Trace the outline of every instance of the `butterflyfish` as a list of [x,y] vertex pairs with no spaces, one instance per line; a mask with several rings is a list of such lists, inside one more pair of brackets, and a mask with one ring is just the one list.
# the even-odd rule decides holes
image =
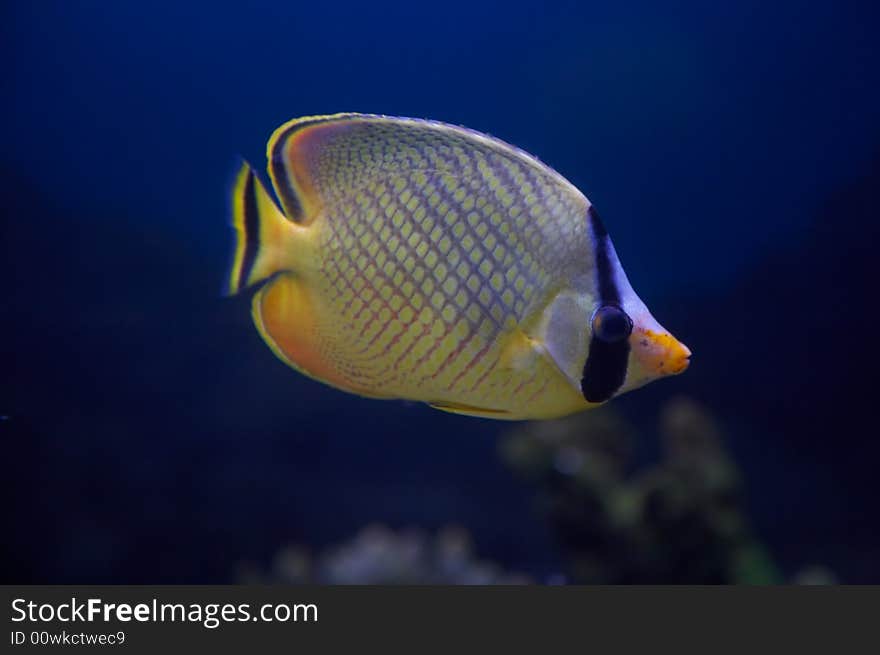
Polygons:
[[267,145],[268,171],[278,204],[246,161],[236,175],[232,193],[232,219],[237,241],[227,289],[233,294],[253,286],[252,318],[263,339],[279,359],[303,374],[341,390],[373,398],[421,401],[448,412],[498,419],[546,419],[588,409],[657,378],[686,370],[691,352],[656,321],[630,285],[603,223],[587,197],[558,173],[524,151],[477,131],[427,120],[347,113],[293,119],[275,130]]

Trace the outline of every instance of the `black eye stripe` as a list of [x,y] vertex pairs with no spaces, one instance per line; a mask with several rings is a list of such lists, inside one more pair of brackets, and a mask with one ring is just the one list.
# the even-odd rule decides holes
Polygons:
[[621,306],[620,295],[615,283],[610,255],[610,241],[609,236],[598,214],[591,205],[588,211],[588,222],[592,229],[593,238],[595,245],[594,254],[597,280],[598,294],[602,305],[612,305]]
[[[581,385],[582,393],[587,401],[596,403],[606,401],[611,398],[624,383],[627,371],[630,348],[628,338],[624,337],[611,340],[602,340],[595,333],[590,341],[589,354],[582,373]],[[596,211],[591,206],[588,210],[588,226],[593,237],[596,274],[596,283],[600,304],[600,311],[606,307],[619,309],[622,314],[620,294],[615,281],[611,257],[611,249],[609,236]],[[629,322],[631,330],[631,320],[624,314]]]
[[584,367],[581,383],[582,392],[586,400],[590,402],[603,402],[611,398],[622,385],[625,379],[630,348],[628,340],[625,339],[616,343],[608,343],[593,337],[590,344],[589,355]]

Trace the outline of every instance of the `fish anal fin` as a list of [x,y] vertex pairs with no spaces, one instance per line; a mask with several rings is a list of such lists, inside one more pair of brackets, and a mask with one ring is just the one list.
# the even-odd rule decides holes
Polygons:
[[339,387],[348,388],[344,380],[340,377],[332,363],[327,361],[322,345],[315,305],[302,279],[294,274],[281,274],[269,282],[252,298],[252,316],[259,333],[275,354],[283,361],[303,374]]

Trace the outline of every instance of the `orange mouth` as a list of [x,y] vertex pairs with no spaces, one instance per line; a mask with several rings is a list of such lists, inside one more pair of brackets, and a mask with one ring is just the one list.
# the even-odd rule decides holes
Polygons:
[[642,365],[652,373],[659,376],[680,374],[689,367],[691,352],[688,348],[669,333],[660,333],[642,328],[636,328],[631,337],[633,345],[639,354]]

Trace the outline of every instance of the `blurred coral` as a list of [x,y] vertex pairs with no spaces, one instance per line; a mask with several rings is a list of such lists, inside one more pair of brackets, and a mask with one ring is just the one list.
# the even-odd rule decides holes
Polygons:
[[395,531],[377,524],[365,528],[349,542],[326,549],[312,558],[306,548],[299,546],[290,546],[278,552],[269,571],[264,571],[254,564],[244,564],[239,567],[237,578],[242,583],[333,584],[526,584],[532,581],[527,576],[506,572],[492,562],[475,558],[470,534],[465,529],[448,525],[432,538],[419,530],[407,530]]
[[800,570],[794,577],[793,582],[799,585],[803,585],[820,586],[841,584],[836,574],[826,567],[819,565],[811,565]]
[[662,462],[646,470],[628,473],[636,431],[615,409],[606,407],[556,421],[525,424],[513,429],[501,443],[501,455],[508,465],[538,487],[539,508],[548,518],[569,562],[571,582],[586,583],[771,583],[779,581],[779,574],[750,529],[744,513],[739,473],[724,449],[722,431],[711,413],[688,398],[672,400],[661,413],[659,426],[664,448]]
[[[740,474],[725,448],[723,429],[709,411],[691,399],[683,397],[672,399],[661,411],[657,427],[663,448],[659,463],[633,471],[634,445],[647,438],[611,406],[554,421],[524,423],[512,428],[500,442],[502,460],[537,488],[537,508],[551,523],[569,570],[544,579],[549,584],[691,583],[775,584],[784,581],[765,549],[753,533],[746,516]],[[267,571],[254,564],[241,564],[236,578],[242,583],[337,584],[527,584],[535,581],[527,576],[503,571],[496,563],[476,558],[468,530],[450,525],[432,536],[418,529],[395,530],[376,524],[367,526],[351,540],[311,555],[305,546],[293,545],[279,550]],[[792,581],[798,584],[834,584],[835,573],[821,566],[811,566],[796,574]]]

